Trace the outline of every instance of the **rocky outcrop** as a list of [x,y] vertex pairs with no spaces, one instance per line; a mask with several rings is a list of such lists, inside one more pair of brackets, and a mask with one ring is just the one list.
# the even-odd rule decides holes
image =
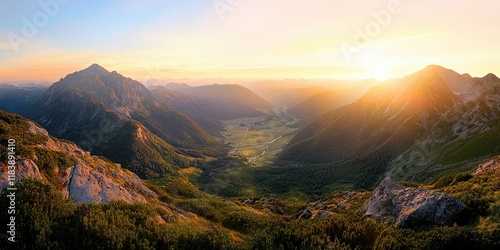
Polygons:
[[316,215],[317,218],[323,218],[328,217],[331,213],[330,211],[322,210],[320,210]]
[[485,163],[479,165],[472,173],[472,175],[476,175],[489,171],[500,170],[500,156],[499,156],[490,160]]
[[30,126],[28,130],[30,132],[34,134],[39,134],[47,136],[49,136],[47,130],[44,129],[39,127],[33,123],[34,122],[29,121]]
[[328,209],[327,200],[319,200],[315,202],[310,202],[306,208],[295,217],[299,219],[306,220],[320,218],[324,218],[331,214],[331,211],[326,210],[324,209]]
[[381,221],[387,221],[394,220],[394,226],[404,228],[416,228],[427,225],[447,225],[453,223],[454,218],[467,207],[462,202],[444,193],[432,192],[426,190],[413,188],[407,188],[399,185],[388,176],[373,192],[371,196],[361,209],[361,212],[366,216]]
[[[158,199],[157,194],[152,191],[143,184],[138,176],[129,171],[122,169],[119,164],[115,164],[104,160],[98,157],[94,157],[71,142],[50,137],[46,130],[37,125],[29,120],[29,127],[26,132],[39,135],[44,136],[45,140],[41,143],[31,147],[41,148],[45,150],[61,152],[78,160],[76,164],[68,168],[64,171],[50,172],[45,172],[41,171],[36,163],[38,157],[35,152],[27,158],[20,158],[16,160],[15,181],[20,181],[24,178],[33,178],[43,180],[43,176],[52,175],[58,175],[53,178],[46,178],[45,181],[49,182],[53,179],[62,180],[63,186],[61,190],[64,196],[71,199],[76,203],[95,203],[108,202],[116,200],[121,200],[130,203],[138,202],[143,203],[150,199]],[[8,166],[0,164],[0,190],[9,185]]]
[[[16,161],[15,182],[19,181],[23,178],[29,178],[42,179],[42,176],[36,163],[30,159],[22,158]],[[7,166],[3,165],[0,172],[0,192],[4,188],[9,186],[9,182]]]
[[156,194],[143,185],[138,177],[131,173],[128,173],[122,170],[113,170],[111,177],[100,171],[96,170],[81,160],[74,166],[67,169],[65,176],[65,184],[63,192],[66,196],[71,198],[76,203],[96,203],[113,201],[114,200],[121,200],[130,203],[138,202],[145,203],[147,198],[157,198]]
[[[66,198],[70,198],[76,203],[89,203],[93,202],[97,203],[121,200],[130,203],[140,202],[143,203],[150,199],[158,199],[157,194],[147,188],[135,174],[118,168],[111,170],[101,166],[96,170],[83,161],[79,161],[75,166],[68,168],[62,176],[65,184],[61,191]],[[43,178],[37,165],[32,159],[23,158],[16,161],[15,182],[20,181],[24,178],[44,179]],[[9,186],[7,166],[2,164],[0,174],[0,191]]]
[[47,136],[47,141],[43,144],[37,146],[46,149],[56,151],[68,153],[72,155],[89,155],[90,157],[90,153],[83,150],[75,144],[67,141],[55,140],[51,138],[48,134],[47,130],[44,129],[39,127],[33,123],[33,122],[29,121],[30,125],[28,131],[34,134],[42,135]]

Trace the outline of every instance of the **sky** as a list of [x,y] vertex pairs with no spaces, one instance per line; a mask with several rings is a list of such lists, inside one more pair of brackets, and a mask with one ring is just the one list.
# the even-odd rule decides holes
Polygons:
[[111,71],[115,70],[126,76],[145,81],[152,79],[198,79],[215,78],[238,79],[353,79],[376,78],[380,80],[398,77],[417,71],[430,64],[435,64],[475,76],[483,76],[490,72],[500,74],[500,14],[500,2],[493,0],[474,1],[470,0],[308,0],[145,0],[141,1],[97,0],[78,1],[74,0],[1,0],[0,5],[0,82],[17,81],[56,81],[68,74],[85,68],[95,62]]

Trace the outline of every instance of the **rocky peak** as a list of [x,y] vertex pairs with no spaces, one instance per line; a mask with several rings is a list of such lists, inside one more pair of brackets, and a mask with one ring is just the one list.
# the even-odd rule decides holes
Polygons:
[[439,65],[434,65],[433,64],[426,66],[422,71],[422,72],[431,73],[429,72],[436,73],[441,72],[449,70],[449,69],[443,67]]
[[489,73],[482,78],[485,79],[487,81],[500,81],[500,80],[496,75],[492,73]]
[[56,83],[47,90],[42,100],[46,105],[60,96],[64,102],[68,102],[72,105],[78,105],[79,101],[74,100],[75,96],[84,97],[84,101],[94,101],[98,100],[114,111],[129,118],[133,112],[145,112],[144,104],[155,105],[152,102],[153,98],[150,92],[139,82],[120,74],[115,71],[111,72],[96,64],[94,64],[83,70],[72,73]]
[[424,70],[419,71],[422,76],[437,75],[443,80],[452,92],[464,102],[468,102],[477,98],[481,91],[481,84],[478,84],[470,75],[466,74],[460,74],[450,69],[435,65],[428,65]]
[[100,75],[100,76],[109,74],[110,72],[101,66],[95,63],[85,69],[81,71],[80,72],[80,73],[88,75]]
[[388,176],[373,192],[369,200],[361,207],[361,212],[366,216],[374,219],[378,221],[387,221],[394,220],[393,226],[407,228],[417,228],[428,225],[447,225],[452,223],[456,215],[460,213],[466,207],[463,203],[447,194],[429,191],[421,189],[403,187],[399,185]]

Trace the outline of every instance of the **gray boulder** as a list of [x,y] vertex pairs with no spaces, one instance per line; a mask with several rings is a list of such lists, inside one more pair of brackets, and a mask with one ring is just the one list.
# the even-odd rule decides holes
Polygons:
[[331,212],[330,211],[322,210],[320,212],[319,210],[316,217],[321,218],[327,217],[327,216],[331,214]]
[[455,217],[467,207],[460,201],[447,194],[429,191],[421,189],[403,187],[399,185],[388,176],[373,192],[371,196],[361,209],[361,212],[366,216],[374,219],[378,221],[387,221],[392,218],[394,221],[394,226],[402,228],[416,228],[427,225],[448,225],[452,223]]
[[307,220],[311,218],[313,214],[311,210],[309,209],[311,208],[306,208],[298,217],[298,219]]

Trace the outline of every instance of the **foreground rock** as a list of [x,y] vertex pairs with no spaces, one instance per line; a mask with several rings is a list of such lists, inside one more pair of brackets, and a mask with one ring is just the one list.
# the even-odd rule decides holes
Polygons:
[[[61,188],[57,185],[65,197],[73,200],[76,204],[87,203],[98,203],[119,200],[129,203],[145,203],[149,199],[158,199],[157,194],[152,191],[143,184],[138,176],[131,172],[121,168],[120,165],[105,161],[98,157],[94,157],[73,143],[52,138],[48,134],[46,130],[29,121],[29,129],[25,132],[43,136],[47,139],[42,143],[31,147],[52,151],[60,152],[68,156],[77,159],[77,163],[62,171],[47,173],[43,173],[36,162],[38,157],[35,153],[28,157],[17,157],[16,162],[15,181],[22,181],[23,178],[32,178],[47,181],[49,181],[49,175],[57,175],[55,179],[59,179],[63,184]],[[0,163],[0,192],[9,185],[8,167],[4,164]]]
[[67,169],[65,173],[65,185],[62,193],[67,197],[71,198],[76,203],[93,203],[109,202],[115,200],[121,200],[130,203],[138,202],[143,203],[147,201],[146,197],[157,199],[157,195],[142,184],[139,178],[132,173],[120,169],[110,170],[100,166],[100,171],[96,170],[81,160],[74,166]]
[[374,219],[378,221],[387,221],[392,218],[394,221],[394,226],[402,228],[416,228],[427,225],[448,225],[452,223],[457,215],[467,207],[462,202],[446,194],[427,191],[422,189],[408,188],[399,185],[388,176],[373,192],[369,200],[362,206],[361,211],[366,216]]

